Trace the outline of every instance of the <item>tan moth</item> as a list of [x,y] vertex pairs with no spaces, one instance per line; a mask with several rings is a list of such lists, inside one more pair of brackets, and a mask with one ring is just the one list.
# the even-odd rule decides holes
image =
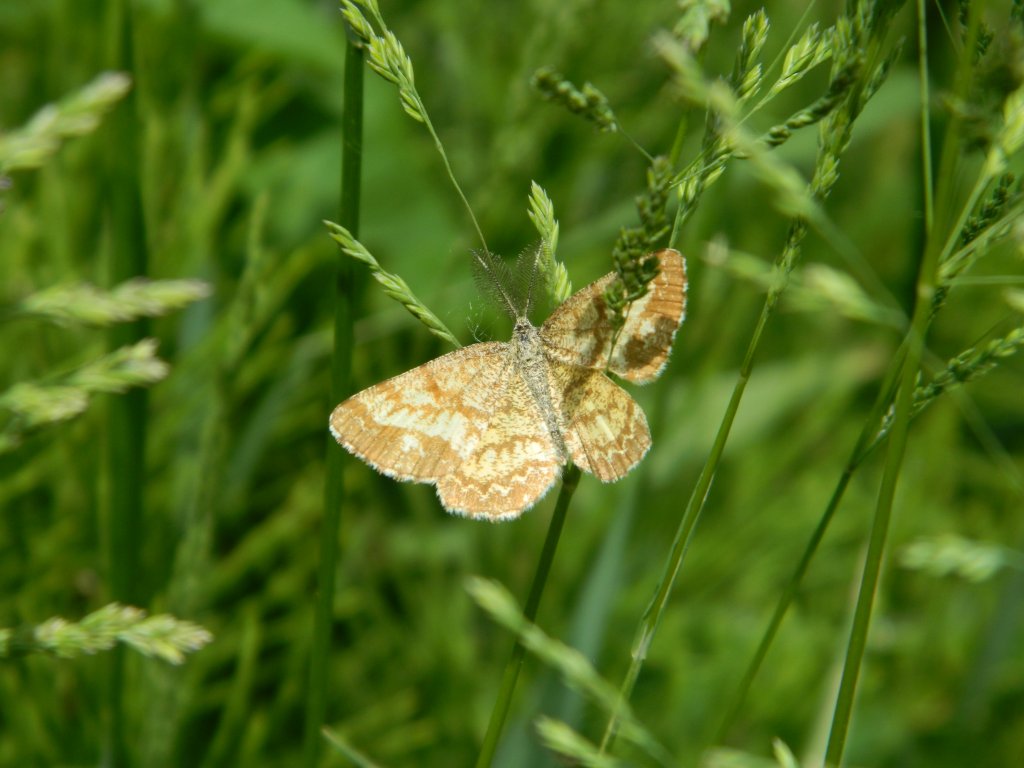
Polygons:
[[606,483],[622,478],[643,458],[652,443],[645,415],[632,397],[606,375],[607,371],[638,385],[655,379],[666,365],[676,330],[684,319],[687,287],[684,260],[677,250],[658,251],[659,270],[646,295],[627,306],[625,324],[616,336],[603,292],[617,275],[610,273],[571,296],[539,327],[532,326],[523,308],[504,296],[516,322],[510,342],[485,342],[463,347],[362,391],[337,406],[330,416],[330,431],[341,445],[379,471],[398,480],[435,484],[440,503],[451,513],[496,521],[516,517],[545,496],[569,460]]

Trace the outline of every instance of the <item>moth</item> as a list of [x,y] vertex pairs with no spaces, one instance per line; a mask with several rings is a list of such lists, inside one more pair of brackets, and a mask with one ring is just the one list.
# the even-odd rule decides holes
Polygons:
[[667,249],[655,253],[660,270],[645,295],[627,306],[624,325],[617,332],[603,293],[617,275],[611,272],[568,298],[537,328],[528,319],[529,306],[517,306],[513,290],[497,289],[515,325],[509,342],[483,342],[461,348],[362,391],[338,405],[329,416],[330,432],[343,447],[385,475],[398,480],[433,484],[443,508],[452,513],[491,521],[516,518],[544,497],[569,461],[606,483],[621,479],[645,456],[652,442],[644,412],[628,393],[608,377],[608,372],[639,385],[657,379],[666,365],[677,330],[685,316],[687,282],[684,259],[677,250]]

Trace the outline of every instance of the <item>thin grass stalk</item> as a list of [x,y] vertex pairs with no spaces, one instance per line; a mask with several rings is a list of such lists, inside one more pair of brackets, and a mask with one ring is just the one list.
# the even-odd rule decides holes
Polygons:
[[[941,249],[933,229],[927,228],[935,219],[925,218],[924,252],[919,269],[912,317],[906,339],[906,359],[900,379],[889,436],[889,448],[879,490],[879,498],[872,522],[848,645],[824,758],[825,766],[840,766],[843,760],[858,681],[884,558],[897,482],[903,464],[913,403],[913,394],[925,349],[925,339],[932,317],[939,265],[951,252],[958,236],[989,180],[982,173]],[[948,201],[952,193],[951,179],[958,146],[958,123],[953,119],[945,137],[940,178],[944,180],[941,200]],[[971,60],[978,24],[977,10],[972,7],[972,21],[962,55],[958,76],[957,90],[962,92],[970,81]],[[927,82],[927,32],[924,0],[918,0],[916,6],[922,73],[922,88]],[[931,142],[922,137],[923,168],[932,166]],[[926,135],[928,130],[926,90],[921,98],[922,128]],[[925,201],[932,201],[930,190]],[[922,178],[932,180],[930,173]]]
[[[571,463],[563,476],[561,486],[523,614],[528,623],[535,623],[537,611],[547,580],[571,499],[578,485],[581,473],[579,468]],[[503,729],[525,655],[525,648],[517,637],[504,671],[498,694],[476,764],[476,768],[488,768],[492,763]]]
[[[633,646],[631,663],[621,687],[619,705],[609,718],[601,744],[602,753],[608,751],[613,744],[624,703],[630,698],[651,641],[656,631],[706,499],[752,369],[754,355],[767,322],[786,287],[791,272],[801,251],[801,244],[807,232],[807,221],[798,215],[792,221],[783,250],[776,264],[777,282],[767,296],[751,339],[731,397],[710,453],[681,518],[666,565],[654,598],[643,615]],[[862,78],[850,91],[845,105],[846,119],[840,133],[829,142],[820,141],[815,177],[810,186],[815,198],[822,200],[828,196],[837,177],[833,174],[817,175],[825,155],[833,155],[837,161],[848,141],[851,123],[859,113],[864,82]],[[881,30],[874,30],[868,44],[867,61],[875,61],[881,44]],[[688,211],[678,209],[670,241],[675,242]],[[703,171],[709,171],[706,162]]]
[[780,261],[780,279],[776,288],[767,295],[739,371],[739,375],[714,441],[711,451],[688,501],[676,532],[670,552],[653,600],[644,612],[632,649],[630,665],[621,687],[619,700],[606,725],[600,747],[602,754],[610,750],[615,738],[624,705],[630,698],[651,641],[658,627],[708,494],[746,387],[752,373],[754,357],[763,332],[785,287],[806,231],[806,225],[798,218],[792,223]]
[[864,652],[891,519],[893,501],[907,442],[913,395],[924,346],[923,342],[930,315],[931,299],[935,286],[935,268],[938,262],[936,249],[928,247],[918,282],[919,290],[908,341],[907,359],[902,371],[884,469],[853,621],[825,757],[826,765],[840,766],[853,707],[853,702]]
[[427,128],[440,155],[447,175],[465,207],[484,250],[489,250],[483,233],[472,208],[455,175],[444,147],[424,109],[424,123]]
[[933,230],[934,216],[933,183],[931,167],[932,157],[929,114],[930,97],[929,76],[927,67],[928,55],[926,27],[926,19],[923,0],[917,0],[918,70],[920,93],[920,127],[922,147],[922,192],[924,212],[924,231],[930,234]]
[[[488,250],[484,235],[470,204],[455,175],[444,147],[433,125],[426,107],[415,86],[412,63],[397,37],[388,27],[375,0],[346,0],[342,3],[344,16],[354,25],[349,28],[369,49],[369,65],[382,77],[397,86],[404,111],[411,117],[425,126],[442,160],[445,170],[468,214],[484,249]],[[363,15],[362,10],[368,11],[377,27],[376,31]]]
[[770,309],[766,301],[756,330],[748,348],[747,355],[717,434],[708,459],[694,488],[677,530],[667,562],[653,600],[644,613],[633,647],[631,663],[620,689],[619,700],[607,723],[600,747],[601,754],[607,752],[613,744],[624,705],[630,698],[651,641],[658,626],[677,574],[687,551],[692,534],[708,493],[751,372],[753,356]]
[[[318,763],[328,692],[329,641],[333,615],[334,581],[339,555],[339,532],[344,492],[343,481],[344,453],[329,434],[327,438],[324,519],[320,539],[319,586],[315,610],[303,751],[303,765],[312,768]],[[363,90],[364,52],[349,29],[346,46],[342,132],[341,203],[338,220],[350,231],[358,237],[363,127]],[[351,355],[353,343],[353,313],[354,295],[351,258],[339,253],[336,267],[334,341],[331,368],[331,403],[338,403],[347,396],[350,385]]]
[[[107,414],[106,476],[109,496],[105,525],[110,600],[137,605],[141,597],[138,592],[138,554],[141,550],[146,431],[147,389],[137,388],[124,394],[111,397]],[[137,105],[132,91],[110,115],[106,148],[106,223],[108,227],[110,285],[147,274],[147,256],[138,167]],[[106,765],[116,767],[126,764],[124,693],[124,649],[118,648],[110,655],[105,734]],[[106,20],[106,65],[113,71],[133,71],[133,60],[130,4],[122,0],[108,5]],[[147,323],[140,321],[113,326],[109,336],[111,349],[133,344],[146,336]]]
[[712,745],[723,744],[776,636],[789,607],[796,596],[813,559],[855,472],[879,443],[875,441],[885,412],[891,402],[896,384],[901,374],[906,347],[905,343],[897,353],[859,436],[822,515],[806,546],[799,562],[777,603],[770,621],[727,708],[724,716],[712,740]]

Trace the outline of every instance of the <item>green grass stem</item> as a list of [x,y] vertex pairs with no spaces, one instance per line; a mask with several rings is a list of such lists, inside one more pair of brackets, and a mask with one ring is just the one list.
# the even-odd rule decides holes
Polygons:
[[[620,701],[623,705],[629,701],[652,640],[659,625],[694,531],[703,509],[752,371],[754,358],[766,325],[788,283],[789,277],[800,254],[807,229],[806,220],[798,212],[792,220],[784,247],[776,263],[776,280],[766,297],[750,340],[734,387],[710,452],[681,517],[667,560],[651,603],[642,616],[632,648],[631,662],[620,689]],[[832,134],[819,141],[815,178],[811,181],[809,198],[819,203],[828,196],[836,180],[836,173],[821,173],[822,167],[838,165],[839,157],[847,145],[852,123],[862,107],[861,95],[865,74],[860,67],[845,101],[829,119],[833,120]],[[675,243],[685,219],[703,190],[704,180],[711,171],[705,163],[695,186],[686,191],[675,218],[670,243]],[[614,741],[622,709],[614,710],[606,725],[601,744],[601,752],[609,751]],[[870,61],[877,53],[881,34],[874,29],[868,43]],[[709,121],[703,145],[706,150],[712,145],[712,126]]]
[[708,458],[691,495],[679,524],[653,600],[645,611],[632,647],[631,662],[621,687],[619,701],[606,726],[600,747],[602,754],[610,749],[614,741],[624,706],[629,700],[647,654],[648,649],[662,617],[678,571],[681,566],[727,441],[751,372],[753,355],[769,309],[766,304],[756,331],[752,338],[744,365],[734,389]]
[[[575,465],[570,465],[564,473],[561,486],[523,614],[527,622],[535,623],[537,612],[558,544],[570,501],[578,485],[581,472]],[[518,638],[514,644],[503,674],[499,690],[476,763],[476,768],[488,768],[492,763],[502,733],[526,651],[522,642]]]
[[[862,664],[891,522],[894,497],[905,455],[918,377],[925,348],[925,340],[933,314],[933,305],[940,265],[951,253],[968,218],[993,175],[991,165],[986,162],[954,226],[950,229],[943,245],[939,247],[939,235],[931,228],[934,218],[926,216],[923,223],[923,254],[919,264],[913,314],[905,343],[906,359],[901,371],[888,438],[888,448],[845,657],[824,759],[825,765],[839,767],[842,763]],[[953,119],[945,138],[939,199],[945,202],[952,193],[952,178],[959,145],[958,121]],[[924,2],[919,0],[916,5],[920,51],[919,58],[923,81],[927,83],[927,46]],[[968,87],[971,56],[962,56],[958,76],[958,86],[961,93]],[[978,14],[973,12],[965,49],[971,51],[978,26]],[[923,165],[930,166],[930,142],[922,140]],[[928,111],[926,89],[922,95],[921,110]],[[921,119],[921,129],[927,135],[928,119]]]
[[[312,768],[318,762],[328,693],[329,641],[333,621],[334,581],[339,559],[339,533],[344,493],[343,481],[344,453],[329,434],[327,440],[324,516],[320,537],[318,582],[306,707],[303,752],[303,765]],[[364,57],[362,48],[350,33],[346,45],[342,131],[341,199],[339,219],[350,232],[358,236],[362,153]],[[333,352],[331,362],[331,404],[339,402],[349,394],[353,339],[353,296],[352,262],[346,255],[338,254],[336,270]]]
[[[767,295],[749,343],[735,384],[710,452],[682,515],[653,599],[643,614],[632,648],[630,665],[620,689],[620,706],[628,702],[647,654],[649,646],[656,632],[704,505],[752,372],[754,359],[762,334],[784,288],[807,228],[801,220],[796,220],[791,226],[787,243],[780,258],[779,281]],[[609,751],[614,741],[622,710],[619,705],[608,720],[601,743],[601,752]]]
[[931,164],[933,159],[931,148],[930,116],[929,112],[930,102],[926,14],[923,0],[916,0],[917,14],[918,58],[918,79],[920,91],[920,134],[922,145],[921,167],[922,173],[922,192],[924,212],[924,229],[926,233],[932,233],[934,220],[933,185]]
[[[130,604],[139,603],[139,556],[143,539],[142,530],[148,394],[140,388],[110,398],[107,417],[107,460],[108,508],[105,520],[109,593],[112,600]],[[111,113],[106,130],[106,203],[109,231],[109,281],[112,286],[147,273],[147,254],[138,168],[138,145],[135,92],[129,92]],[[114,768],[127,764],[124,702],[125,688],[124,649],[116,648],[110,656],[105,737],[106,764]],[[112,70],[133,71],[132,8],[124,1],[111,3],[106,16],[106,64]],[[113,326],[109,334],[111,350],[140,342],[148,334],[145,319]]]
[[934,292],[937,252],[929,247],[921,266],[918,294],[908,339],[907,358],[900,375],[900,382],[895,404],[895,411],[875,516],[873,522],[845,660],[825,758],[826,765],[840,766],[852,712],[854,697],[864,652],[891,519],[894,495],[906,448],[914,390],[924,348],[924,338],[931,312],[931,298]]
[[[447,175],[467,212],[484,250],[488,250],[486,240],[470,203],[455,175],[444,147],[415,84],[412,63],[394,32],[387,26],[376,2],[365,0],[342,0],[343,12],[353,34],[361,38],[368,49],[368,64],[382,77],[397,86],[404,111],[411,117],[425,126],[441,158]],[[360,11],[360,6],[369,12],[381,34],[377,32]]]
[[834,488],[827,505],[805,548],[797,565],[775,607],[768,625],[727,707],[726,712],[712,740],[713,745],[723,744],[773,642],[789,608],[798,593],[803,580],[844,496],[849,483],[858,468],[878,444],[876,440],[885,413],[892,401],[895,385],[902,370],[905,351],[905,345],[897,354],[879,390],[878,395],[847,462]]

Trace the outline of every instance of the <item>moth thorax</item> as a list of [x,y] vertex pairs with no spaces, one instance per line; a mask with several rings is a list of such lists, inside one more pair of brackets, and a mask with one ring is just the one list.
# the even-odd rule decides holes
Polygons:
[[524,317],[516,320],[511,343],[515,368],[525,384],[545,424],[553,446],[560,460],[564,462],[569,455],[564,439],[562,426],[552,398],[548,367],[539,329],[534,326]]
[[522,363],[528,363],[542,356],[542,345],[539,330],[524,317],[520,317],[515,324],[511,342],[514,348],[516,358]]

